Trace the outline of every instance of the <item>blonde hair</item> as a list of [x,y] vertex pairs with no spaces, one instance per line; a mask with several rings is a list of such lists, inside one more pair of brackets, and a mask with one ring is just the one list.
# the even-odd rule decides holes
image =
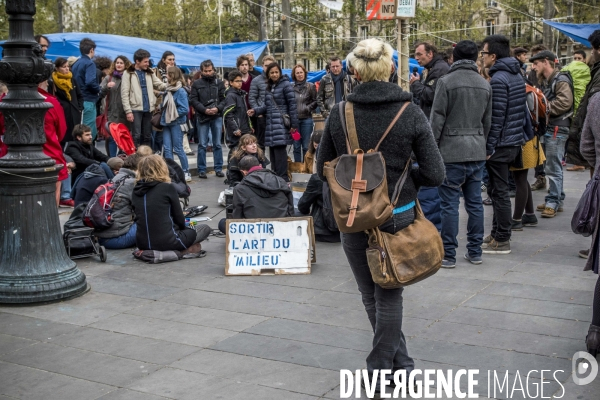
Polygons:
[[347,59],[360,77],[361,82],[381,81],[388,82],[390,74],[390,65],[392,61],[393,49],[390,45],[372,37],[371,39],[362,40],[348,56]]
[[265,159],[264,153],[258,144],[257,138],[251,134],[245,134],[240,137],[239,143],[235,151],[232,156],[240,161],[243,156],[247,155],[246,151],[241,147],[249,145],[253,143],[257,143],[257,156],[260,161],[264,161]]
[[141,158],[138,163],[137,176],[137,181],[143,180],[144,181],[149,182],[153,181],[170,183],[171,181],[167,165],[160,155],[150,155]]
[[275,59],[272,55],[267,55],[263,57],[262,61],[263,65],[268,61],[270,61],[269,64],[277,61]]
[[140,145],[142,146],[139,146],[136,152],[138,154],[143,157],[148,156],[153,154],[153,151],[150,146],[144,145]]
[[185,86],[185,82],[183,78],[183,74],[179,67],[175,66],[171,66],[167,68],[167,74],[168,82],[171,83],[181,82]]

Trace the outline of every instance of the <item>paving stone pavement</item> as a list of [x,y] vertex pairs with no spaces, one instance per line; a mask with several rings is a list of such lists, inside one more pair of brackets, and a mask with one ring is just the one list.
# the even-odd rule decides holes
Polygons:
[[[87,400],[224,399],[265,400],[340,399],[340,369],[363,369],[373,336],[351,272],[340,245],[317,243],[317,262],[307,276],[224,277],[224,238],[211,237],[204,247],[209,254],[204,258],[151,266],[133,260],[130,250],[109,251],[108,261],[102,264],[96,257],[77,261],[91,284],[91,291],[79,298],[47,305],[0,307],[0,399]],[[483,265],[473,266],[461,258],[465,250],[466,214],[460,211],[460,246],[456,270],[440,270],[436,275],[404,290],[404,328],[410,353],[419,369],[480,369],[476,391],[483,398],[538,398],[554,396],[568,400],[597,400],[600,396],[600,377],[585,387],[573,383],[571,358],[575,352],[585,350],[584,340],[591,318],[591,303],[597,275],[582,271],[585,262],[576,254],[591,241],[570,232],[570,217],[590,175],[565,171],[567,196],[563,213],[552,219],[540,219],[539,225],[513,234],[511,255],[484,256]],[[226,185],[211,173],[206,181],[193,178],[191,205],[208,204],[207,217],[217,214],[209,224],[214,228],[225,212],[216,202],[219,193]],[[488,392],[488,371],[496,371],[502,380],[506,371],[513,394]],[[491,224],[491,207],[485,207],[487,232]],[[545,193],[534,192],[535,205],[541,202]],[[61,220],[65,221],[69,214],[62,209]]]

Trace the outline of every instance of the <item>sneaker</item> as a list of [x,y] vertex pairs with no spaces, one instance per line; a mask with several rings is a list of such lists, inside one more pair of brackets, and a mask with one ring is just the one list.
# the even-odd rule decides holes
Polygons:
[[582,250],[578,252],[579,257],[581,258],[588,259],[589,255],[589,249],[585,250]]
[[196,243],[199,243],[205,240],[209,237],[212,232],[212,228],[205,224],[200,224],[202,225],[197,225],[194,227],[196,231]]
[[217,177],[221,178],[225,176],[223,172],[221,171],[217,171],[216,174]]
[[481,186],[481,190],[482,192],[486,192],[487,191],[487,187],[486,184],[482,183]]
[[571,167],[567,168],[567,171],[581,171],[579,172],[585,171],[585,167],[580,165],[574,165]]
[[557,211],[553,208],[549,207],[544,207],[546,208],[542,211],[541,216],[545,218],[552,218],[556,216]]
[[192,180],[191,174],[189,172],[186,172],[184,173],[185,179],[186,182],[191,182]]
[[503,242],[499,242],[494,239],[492,239],[492,240],[485,249],[482,245],[482,252],[486,254],[507,254],[511,253],[510,245],[510,241]]
[[483,248],[487,248],[489,244],[490,244],[493,239],[491,235],[491,234],[485,237],[484,236],[483,242],[481,247]]
[[196,154],[192,151],[186,153],[187,156],[192,156]]
[[198,175],[199,178],[203,179],[207,179],[207,174],[204,172],[199,172]]
[[538,177],[535,182],[531,185],[531,190],[533,191],[546,189],[546,178],[544,177]]
[[480,256],[472,256],[467,253],[464,256],[465,260],[466,260],[475,265],[483,264],[482,263],[482,257]]
[[455,261],[447,260],[448,259],[443,259],[442,263],[441,268],[446,268],[448,269],[455,268],[456,264]]
[[61,199],[59,203],[59,207],[64,208],[74,208],[74,200],[72,199]]
[[488,206],[492,205],[493,202],[491,198],[489,197],[485,199],[482,202],[483,204]]
[[[539,211],[541,211],[545,210],[547,204],[543,203],[539,205],[535,208]],[[560,206],[555,210],[558,212],[563,212],[563,208],[564,207]]]
[[524,214],[522,217],[522,223],[524,227],[530,227],[537,226],[538,222],[537,217],[534,215]]
[[514,220],[513,218],[512,223],[511,231],[523,231],[523,225],[522,220]]

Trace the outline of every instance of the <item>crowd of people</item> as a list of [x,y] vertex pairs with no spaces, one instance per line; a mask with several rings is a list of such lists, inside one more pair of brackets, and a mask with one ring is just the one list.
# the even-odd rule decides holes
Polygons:
[[[486,37],[480,45],[467,39],[456,44],[447,58],[432,43],[422,42],[414,47],[414,57],[424,69],[423,75],[413,71],[409,79],[410,92],[399,88],[390,46],[376,39],[362,40],[346,58],[346,68],[339,57],[330,58],[327,73],[317,85],[308,82],[305,66],[295,65],[289,78],[270,54],[262,57],[262,73],[255,69],[253,54],[240,55],[224,81],[218,77],[214,63],[205,59],[194,76],[185,75],[176,65],[174,52],[165,52],[155,70],[150,67],[150,52],[140,49],[133,54],[133,63],[124,55],[100,66],[95,56],[96,44],[88,38],[81,41],[79,60],[57,58],[51,79],[39,85],[39,93],[55,106],[45,115],[46,154],[65,167],[59,174],[56,193],[58,206],[79,206],[89,201],[96,187],[110,181],[123,183],[114,203],[114,227],[96,233],[101,243],[110,249],[136,247],[145,250],[191,252],[212,232],[207,225],[186,226],[179,199],[189,193],[188,131],[198,132],[198,177],[207,180],[206,152],[213,152],[215,173],[233,188],[232,218],[278,218],[311,214],[318,241],[341,242],[359,288],[375,337],[367,362],[367,371],[404,369],[409,373],[414,367],[402,331],[402,289],[384,289],[373,282],[366,254],[369,245],[366,233],[340,233],[326,214],[332,207],[324,171],[325,164],[348,152],[346,124],[339,109],[341,101],[352,103],[359,148],[375,149],[385,128],[397,116],[381,146],[390,198],[406,164],[412,167],[399,194],[392,218],[378,228],[383,232],[396,233],[414,224],[419,202],[428,219],[438,227],[445,250],[441,268],[456,268],[461,196],[468,216],[465,260],[476,265],[484,263],[483,255],[510,254],[512,232],[539,225],[536,210],[542,218],[556,218],[563,211],[565,162],[574,164],[567,171],[589,171],[593,179],[600,156],[600,45],[600,30],[588,37],[592,47],[591,55],[576,50],[573,62],[561,67],[555,54],[539,44],[531,49],[511,48],[509,40],[500,34]],[[137,153],[119,158],[117,143],[108,136],[105,154],[97,149],[96,116],[104,112],[109,122],[122,123],[130,129]],[[311,177],[300,201],[294,208],[287,157],[289,146],[293,146],[293,157]],[[589,353],[600,353],[600,278],[595,289],[592,321],[586,341]],[[585,269],[599,274],[600,238],[596,227],[590,248],[578,252],[587,262]],[[487,236],[484,230],[484,204],[492,207],[492,228]],[[317,112],[326,118],[325,131],[315,131],[313,117]],[[543,204],[534,205],[531,191],[548,189]],[[229,156],[223,160],[222,139],[229,147]],[[535,169],[534,184],[528,182],[528,169]],[[41,44],[51,45],[44,37],[37,38]],[[218,227],[225,233],[225,218]]]

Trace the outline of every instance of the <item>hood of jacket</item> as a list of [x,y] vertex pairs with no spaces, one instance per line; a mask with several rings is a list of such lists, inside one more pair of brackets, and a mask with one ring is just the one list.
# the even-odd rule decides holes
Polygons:
[[138,181],[135,186],[134,189],[134,194],[141,197],[143,196],[149,191],[156,186],[164,182],[152,181]]
[[122,167],[113,179],[113,181],[117,181],[124,178],[135,178],[137,174],[133,171],[129,169],[125,168]]
[[354,88],[354,91],[348,95],[347,100],[354,103],[363,104],[374,104],[394,102],[401,102],[412,101],[412,94],[403,90],[397,85],[387,82],[374,81],[370,82],[362,83]]
[[97,177],[102,177],[106,179],[108,179],[105,172],[99,164],[92,164],[87,167],[83,173],[85,179],[89,179]]
[[472,70],[476,72],[478,71],[477,65],[475,62],[468,60],[460,60],[452,64],[448,73],[451,73],[458,70]]
[[243,180],[244,184],[250,187],[254,193],[261,197],[265,198],[272,197],[280,192],[288,193],[290,189],[285,181],[277,176],[274,172],[264,169],[259,169],[248,174]]
[[512,57],[506,57],[500,59],[496,61],[494,65],[491,67],[489,72],[490,76],[499,71],[504,71],[508,72],[512,74],[520,74],[520,65],[518,60]]

